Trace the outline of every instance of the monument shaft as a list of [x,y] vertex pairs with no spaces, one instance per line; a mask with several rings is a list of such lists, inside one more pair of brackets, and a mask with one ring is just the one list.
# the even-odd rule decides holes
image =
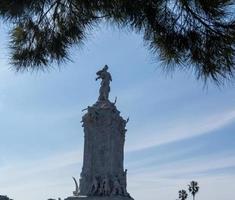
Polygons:
[[[101,188],[103,182],[106,178],[110,189],[111,194],[111,187],[115,179],[118,179],[122,188],[120,189],[124,190],[125,185],[126,181],[125,172],[123,168],[123,163],[124,155],[123,148],[124,150],[125,130],[125,121],[119,116],[119,112],[114,105],[108,101],[103,102],[101,101],[88,108],[88,112],[84,115],[83,120],[83,124],[85,136],[84,154],[83,165],[80,182],[80,193],[83,195],[87,195],[92,194],[92,185],[95,180],[96,179]],[[93,193],[98,195],[98,194],[102,195],[106,191],[100,191],[103,189],[98,189]]]

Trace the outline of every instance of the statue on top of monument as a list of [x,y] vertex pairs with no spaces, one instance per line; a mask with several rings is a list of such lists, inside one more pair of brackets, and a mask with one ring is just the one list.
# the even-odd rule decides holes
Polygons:
[[96,82],[98,79],[102,79],[101,84],[101,86],[99,92],[99,96],[98,100],[101,101],[107,101],[109,96],[110,88],[110,81],[112,81],[112,79],[111,74],[107,71],[109,66],[105,65],[102,70],[100,70],[96,73],[98,77],[96,78]]

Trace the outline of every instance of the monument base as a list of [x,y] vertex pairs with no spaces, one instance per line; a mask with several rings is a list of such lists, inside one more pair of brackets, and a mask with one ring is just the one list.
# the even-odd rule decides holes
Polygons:
[[130,197],[116,196],[104,196],[106,197],[98,196],[80,196],[82,197],[76,196],[71,196],[73,197],[68,197],[64,200],[134,200],[134,199]]

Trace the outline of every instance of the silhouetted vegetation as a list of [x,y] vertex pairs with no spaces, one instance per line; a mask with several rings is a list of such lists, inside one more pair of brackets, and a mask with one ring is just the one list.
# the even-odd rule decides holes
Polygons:
[[0,200],[13,200],[8,197],[9,196],[4,195],[0,195]]
[[[195,200],[195,195],[198,193],[199,189],[198,182],[194,181],[191,181],[189,185],[188,186],[189,193],[192,194],[193,198],[193,200]],[[179,193],[179,200],[183,200],[187,199],[188,195],[186,191],[187,190],[180,190]]]
[[186,200],[188,196],[187,192],[185,191],[187,190],[180,190],[179,193],[179,200]]
[[233,77],[234,73],[235,35],[234,4],[234,0],[140,0],[136,1],[130,0],[98,0],[94,1],[80,0],[39,0],[35,1],[27,0],[0,0],[0,14],[3,19],[12,23],[12,28],[10,32],[11,62],[17,70],[24,70],[47,67],[54,61],[61,62],[69,58],[68,49],[74,45],[79,45],[83,43],[88,33],[102,21],[115,25],[121,28],[126,27],[143,35],[144,41],[154,55],[158,55],[165,64],[170,69],[180,68],[181,69],[191,69],[196,73],[197,77],[206,79],[210,78],[218,82],[225,79]]
[[195,181],[191,181],[189,185],[188,186],[189,191],[192,195],[193,196],[193,200],[195,200],[195,196],[199,190],[199,187],[197,182]]

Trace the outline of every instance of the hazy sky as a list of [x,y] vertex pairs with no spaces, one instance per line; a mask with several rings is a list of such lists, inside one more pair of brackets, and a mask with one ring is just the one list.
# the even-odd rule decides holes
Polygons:
[[187,184],[192,180],[198,181],[201,188],[197,199],[204,200],[220,199],[225,200],[234,200],[235,156],[235,84],[229,84],[221,89],[209,83],[207,88],[189,72],[176,72],[168,76],[162,71],[160,65],[144,46],[141,35],[104,27],[89,36],[88,41],[82,48],[75,48],[71,51],[73,62],[62,64],[60,70],[56,67],[47,72],[27,73],[17,73],[9,69],[5,37],[1,31],[0,80],[0,134],[1,138],[0,153],[0,194],[5,194],[16,200],[45,200],[49,198],[64,198],[72,194],[74,186],[72,175],[79,179],[82,164],[83,142],[83,130],[80,122],[83,114],[82,110],[96,101],[98,96],[99,82],[95,82],[95,72],[108,63],[113,77],[110,100],[114,101],[117,96],[117,107],[121,112],[124,118],[130,117],[125,148],[125,166],[128,170],[128,190],[136,200],[175,200],[178,196],[178,190],[187,188]]

